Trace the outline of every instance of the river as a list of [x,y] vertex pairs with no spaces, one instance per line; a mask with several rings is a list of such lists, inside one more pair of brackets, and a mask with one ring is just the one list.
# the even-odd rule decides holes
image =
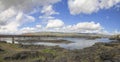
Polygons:
[[[42,39],[52,40],[56,39],[54,40],[58,39],[56,40],[62,39],[67,40],[73,42],[71,43],[66,43],[68,44],[64,43],[57,43],[43,42],[31,42],[33,43],[29,42],[24,42],[21,44],[28,45],[32,45],[30,44],[35,45],[39,45],[52,46],[59,46],[63,48],[70,49],[81,49],[87,47],[89,47],[93,45],[98,42],[111,42],[112,40],[107,39],[109,38],[104,38],[92,39],[78,38],[60,38],[56,37],[58,38],[54,37],[43,38],[45,37],[41,38]],[[7,38],[9,39],[4,39],[9,43],[11,43],[11,39]],[[15,43],[18,44],[17,40]]]

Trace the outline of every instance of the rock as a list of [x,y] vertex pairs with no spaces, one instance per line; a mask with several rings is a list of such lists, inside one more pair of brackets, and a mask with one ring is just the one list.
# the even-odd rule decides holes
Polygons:
[[[99,42],[101,43],[95,43],[95,45],[93,45],[93,46],[82,49],[74,50],[69,50],[62,48],[61,48],[57,46],[51,47],[42,46],[26,45],[28,46],[24,45],[22,45],[19,47],[24,49],[23,50],[18,52],[16,54],[16,51],[13,55],[4,57],[4,60],[10,61],[9,60],[13,62],[15,61],[17,62],[21,62],[21,61],[23,62],[28,60],[29,59],[31,60],[28,62],[32,62],[30,61],[35,62],[120,62],[120,43],[118,42],[113,42],[105,43]],[[22,51],[24,50],[26,49],[26,50],[28,49],[29,51]],[[0,48],[0,52],[1,51],[4,49]]]
[[111,60],[112,59],[112,55],[108,52],[104,52],[100,54],[100,58],[103,60]]
[[0,48],[0,52],[3,52],[4,50]]
[[34,60],[36,61],[32,61],[35,62],[45,62],[41,60]]
[[53,54],[49,53],[45,53],[44,56],[51,58],[54,58]]
[[62,57],[57,59],[53,62],[68,62],[66,57]]
[[114,62],[120,62],[120,56],[119,55],[115,57],[111,60]]
[[113,62],[110,60],[105,60],[102,62]]
[[0,43],[8,43],[5,41],[0,41]]
[[23,60],[21,59],[31,58],[38,57],[39,56],[39,52],[35,51],[22,51],[24,52],[17,53],[11,56],[6,57],[3,59],[8,60],[16,60],[20,59]]

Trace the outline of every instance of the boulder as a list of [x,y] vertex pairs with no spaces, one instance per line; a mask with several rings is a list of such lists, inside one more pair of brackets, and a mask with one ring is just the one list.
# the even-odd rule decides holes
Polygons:
[[22,51],[22,52],[14,54],[14,55],[3,58],[6,60],[16,60],[20,59],[20,60],[28,58],[34,58],[39,56],[39,52],[35,51]]

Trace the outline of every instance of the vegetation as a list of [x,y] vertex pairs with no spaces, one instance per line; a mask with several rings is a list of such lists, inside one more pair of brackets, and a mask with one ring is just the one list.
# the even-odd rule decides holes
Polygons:
[[120,34],[118,35],[114,35],[109,38],[112,40],[120,40]]
[[92,33],[69,33],[55,32],[38,32],[34,33],[25,33],[21,35],[37,35],[45,37],[66,37],[77,38],[75,37],[79,38],[83,38],[94,39],[103,37],[107,37],[107,35],[100,34]]
[[120,62],[120,41],[115,41],[117,42],[103,43],[97,43],[90,47],[82,49],[74,50],[69,50],[62,48],[61,48],[58,46],[50,46],[34,45],[24,45],[18,44],[20,45],[14,44],[10,44],[2,42],[0,44],[0,62]]
[[44,42],[57,43],[67,43],[65,44],[69,43],[73,43],[71,41],[60,39],[56,40],[58,39],[54,40],[47,40],[35,39],[29,39],[25,40],[15,40],[20,43],[23,42],[32,42],[30,43],[35,42]]

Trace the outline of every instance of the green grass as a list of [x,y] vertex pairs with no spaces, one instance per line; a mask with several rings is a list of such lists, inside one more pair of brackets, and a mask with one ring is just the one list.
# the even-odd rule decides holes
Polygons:
[[0,58],[0,62],[4,62],[3,58],[1,56]]
[[56,50],[52,50],[52,49],[47,48],[45,49],[44,49],[40,52],[45,53],[49,53],[55,55],[57,54],[57,51]]

